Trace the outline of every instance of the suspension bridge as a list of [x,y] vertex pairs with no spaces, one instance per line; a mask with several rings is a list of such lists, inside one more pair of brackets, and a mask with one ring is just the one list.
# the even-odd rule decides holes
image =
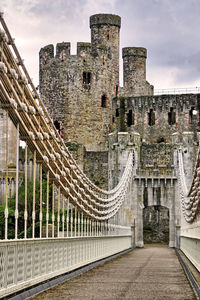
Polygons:
[[[135,231],[135,223],[128,227],[120,223],[124,213],[123,206],[130,202],[133,184],[136,179],[137,155],[134,147],[130,148],[121,179],[115,188],[107,191],[101,189],[92,183],[79,167],[55,127],[38,93],[33,84],[21,58],[13,39],[1,14],[0,19],[1,24],[0,35],[0,98],[1,108],[5,113],[5,187],[3,203],[3,221],[1,230],[0,251],[0,297],[6,296],[42,282],[134,247]],[[186,225],[181,230],[180,238],[181,249],[200,271],[200,216],[199,212],[200,190],[200,153],[198,152],[191,185],[189,190],[186,183],[182,148],[177,149],[177,178],[179,185],[179,195],[181,203],[182,217]],[[14,208],[10,211],[9,190],[11,183],[9,175],[9,127],[10,122],[16,127],[16,136],[14,142],[16,149],[16,167],[15,174],[16,186],[14,204]],[[20,180],[19,153],[19,141],[24,141],[24,158],[23,201],[19,198]],[[31,183],[31,202],[30,199],[30,181],[28,177],[28,158],[30,154],[33,159],[33,165]],[[10,223],[11,214],[14,220],[14,224]],[[13,235],[9,234],[13,228],[14,228]]]

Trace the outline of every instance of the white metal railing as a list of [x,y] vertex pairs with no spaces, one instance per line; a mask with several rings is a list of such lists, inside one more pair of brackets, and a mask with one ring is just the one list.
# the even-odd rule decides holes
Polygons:
[[190,87],[188,88],[177,88],[161,89],[155,89],[154,91],[154,95],[158,95],[175,94],[195,94],[200,93],[200,87]]
[[65,239],[61,238],[57,239],[33,239],[17,241],[5,241],[0,243],[0,297],[10,294],[56,276],[71,271],[80,267],[104,258],[127,249],[131,247],[131,236],[116,236],[112,236],[72,238]]

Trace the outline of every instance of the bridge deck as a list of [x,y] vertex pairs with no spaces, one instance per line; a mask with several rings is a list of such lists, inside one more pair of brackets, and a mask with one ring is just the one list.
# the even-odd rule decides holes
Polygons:
[[147,300],[158,299],[176,299],[187,300],[196,298],[190,286],[179,262],[174,250],[167,247],[158,245],[154,246],[150,245],[142,249],[137,249],[122,256],[69,281],[39,295],[34,297],[35,300],[72,299],[143,299]]

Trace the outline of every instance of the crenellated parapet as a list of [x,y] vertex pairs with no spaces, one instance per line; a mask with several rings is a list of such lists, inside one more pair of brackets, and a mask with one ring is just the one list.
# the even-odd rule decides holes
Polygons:
[[48,44],[50,45],[47,45],[40,50],[39,55],[40,63],[46,64],[50,61],[49,60],[54,58],[54,45],[52,44]]
[[172,143],[172,134],[178,132],[179,143],[183,138],[183,132],[188,131],[194,133],[194,140],[197,140],[198,126],[200,121],[199,114],[199,108],[200,94],[184,94],[182,95],[166,95],[152,96],[130,97],[120,97],[113,99],[113,112],[114,122],[113,127],[118,131],[125,131],[130,132],[134,130],[140,134],[143,141],[149,143]]
[[57,43],[55,48],[54,50],[54,45],[51,44],[41,48],[39,55],[40,63],[42,66],[47,65],[54,60],[54,64],[57,61],[62,61],[62,62],[66,60],[70,61],[71,60],[78,60],[81,56],[81,58],[85,56],[91,56],[92,60],[93,56],[101,58],[101,55],[108,55],[109,51],[107,46],[103,44],[95,44],[95,49],[91,43],[82,42],[78,42],[77,45],[77,54],[75,55],[71,55],[71,44],[68,42],[63,42],[61,43]]
[[69,42],[63,42],[61,43],[57,43],[56,48],[56,57],[60,59],[61,60],[65,60],[66,58],[66,57],[70,56],[70,50],[71,46]]

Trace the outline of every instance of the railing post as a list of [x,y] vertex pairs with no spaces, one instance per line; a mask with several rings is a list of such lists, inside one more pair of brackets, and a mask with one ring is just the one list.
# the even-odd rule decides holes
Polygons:
[[55,217],[54,208],[55,210],[55,193],[54,188],[55,190],[55,184],[53,179],[52,184],[52,238],[54,238],[54,231]]
[[81,225],[80,218],[80,211],[78,209],[78,236],[80,236],[80,223]]
[[67,225],[66,223],[67,229],[67,238],[69,235],[69,198],[67,201],[67,214],[66,219]]
[[87,236],[87,217],[85,215],[84,220],[84,224],[85,224],[84,228],[85,228],[84,232],[84,236]]
[[92,221],[93,220],[89,219],[89,236],[92,236]]
[[74,235],[76,238],[77,232],[77,208],[75,205],[74,214]]
[[32,216],[32,238],[35,238],[35,200],[36,184],[36,150],[34,150],[33,168],[33,201]]
[[47,196],[46,209],[46,238],[48,238],[48,230],[49,214],[49,171],[47,171],[47,190],[46,188],[47,192]]
[[18,193],[19,177],[19,122],[17,125],[16,143],[16,189],[15,206],[15,239],[17,239],[18,235],[18,219],[19,215],[18,210]]
[[82,215],[81,229],[81,236],[84,236],[84,220],[83,211],[81,215]]
[[8,108],[6,111],[6,187],[5,204],[5,213],[4,211],[5,217],[5,238],[7,241],[8,235],[8,214],[9,216],[8,207]]
[[60,185],[58,188],[58,199],[57,214],[57,237],[59,237],[60,223]]
[[71,229],[70,227],[71,231],[71,238],[73,235],[73,208],[71,204],[71,223],[70,221],[71,225],[70,223],[71,227]]
[[65,217],[64,202],[64,196],[62,193],[62,228],[63,238],[64,236],[64,227]]
[[42,164],[40,164],[40,213],[39,217],[40,223],[40,238],[42,238],[42,220],[43,216],[42,211]]
[[27,221],[28,217],[27,204],[27,145],[26,143],[25,150],[25,201],[24,199],[25,203],[24,216],[24,237],[26,240],[27,236]]

